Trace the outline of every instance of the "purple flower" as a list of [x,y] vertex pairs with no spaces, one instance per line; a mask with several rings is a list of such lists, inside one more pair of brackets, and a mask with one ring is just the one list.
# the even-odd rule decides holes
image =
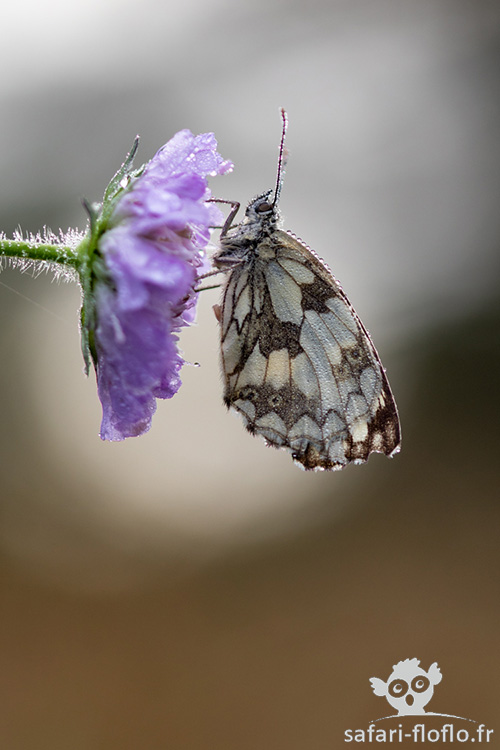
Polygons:
[[107,228],[100,238],[97,251],[104,264],[104,273],[96,274],[94,347],[99,397],[104,408],[100,435],[103,440],[118,440],[142,434],[149,429],[157,398],[171,398],[181,386],[179,371],[184,363],[177,346],[179,328],[194,321],[196,300],[195,286],[198,272],[204,262],[204,249],[210,237],[210,225],[220,223],[220,211],[214,204],[205,202],[210,197],[206,176],[227,173],[233,166],[219,155],[213,134],[194,135],[186,129],[178,133],[164,146],[120,195],[115,205]]

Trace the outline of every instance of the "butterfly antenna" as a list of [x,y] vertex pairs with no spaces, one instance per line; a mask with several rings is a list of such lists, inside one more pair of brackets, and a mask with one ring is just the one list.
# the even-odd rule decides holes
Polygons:
[[282,127],[282,132],[279,153],[277,178],[273,204],[273,208],[277,205],[280,197],[283,182],[284,174],[288,158],[288,152],[285,146],[285,140],[288,123],[288,119],[286,111],[281,107]]

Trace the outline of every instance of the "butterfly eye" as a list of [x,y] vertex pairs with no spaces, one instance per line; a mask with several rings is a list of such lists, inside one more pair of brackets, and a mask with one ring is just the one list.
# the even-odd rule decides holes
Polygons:
[[269,203],[268,202],[264,202],[262,203],[256,207],[256,211],[260,213],[264,213],[269,212],[273,210],[273,206]]

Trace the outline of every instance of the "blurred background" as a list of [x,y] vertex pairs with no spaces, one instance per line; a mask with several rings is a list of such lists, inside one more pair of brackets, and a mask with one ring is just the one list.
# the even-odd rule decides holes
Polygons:
[[397,660],[418,657],[425,669],[436,660],[444,676],[428,709],[472,718],[500,732],[500,627],[499,396],[499,108],[500,5],[494,0],[326,0],[235,3],[228,0],[27,2],[2,8],[0,104],[0,227],[6,232],[86,225],[81,199],[98,200],[138,132],[142,138],[137,164],[145,161],[180,128],[215,132],[222,155],[236,162],[235,173],[212,182],[215,195],[243,202],[274,185],[280,130],[279,106],[287,108],[289,161],[281,205],[285,225],[325,258],[372,334],[398,402],[403,430],[403,452],[392,461],[375,454],[366,465],[337,473],[305,474],[288,457],[250,436],[221,403],[217,325],[211,309],[221,293],[205,291],[198,307],[198,325],[181,334],[185,359],[202,366],[183,368],[183,387],[174,400],[160,403],[149,434],[120,444],[104,444],[99,440],[100,408],[93,378],[83,376],[78,329],[79,289],[74,285],[5,268],[0,275],[1,418],[0,523],[0,746],[10,750],[249,749],[264,747],[297,750],[339,747],[345,731],[387,714],[390,706],[371,692],[369,677],[387,678]]

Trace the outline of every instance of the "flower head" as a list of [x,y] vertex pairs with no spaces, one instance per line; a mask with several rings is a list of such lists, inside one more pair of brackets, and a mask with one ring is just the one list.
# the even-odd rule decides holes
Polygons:
[[101,213],[97,216],[91,206],[91,238],[87,249],[89,273],[83,274],[84,300],[82,311],[84,354],[89,362],[86,344],[96,370],[99,397],[104,408],[100,436],[106,440],[119,440],[144,433],[149,429],[157,398],[171,398],[181,386],[179,372],[184,362],[177,346],[177,331],[194,320],[196,300],[194,289],[198,273],[204,262],[204,249],[209,241],[211,225],[221,222],[219,209],[208,201],[207,175],[225,174],[233,167],[219,155],[213,134],[194,135],[186,129],[176,134],[140,171],[130,173],[131,155],[108,187]]

